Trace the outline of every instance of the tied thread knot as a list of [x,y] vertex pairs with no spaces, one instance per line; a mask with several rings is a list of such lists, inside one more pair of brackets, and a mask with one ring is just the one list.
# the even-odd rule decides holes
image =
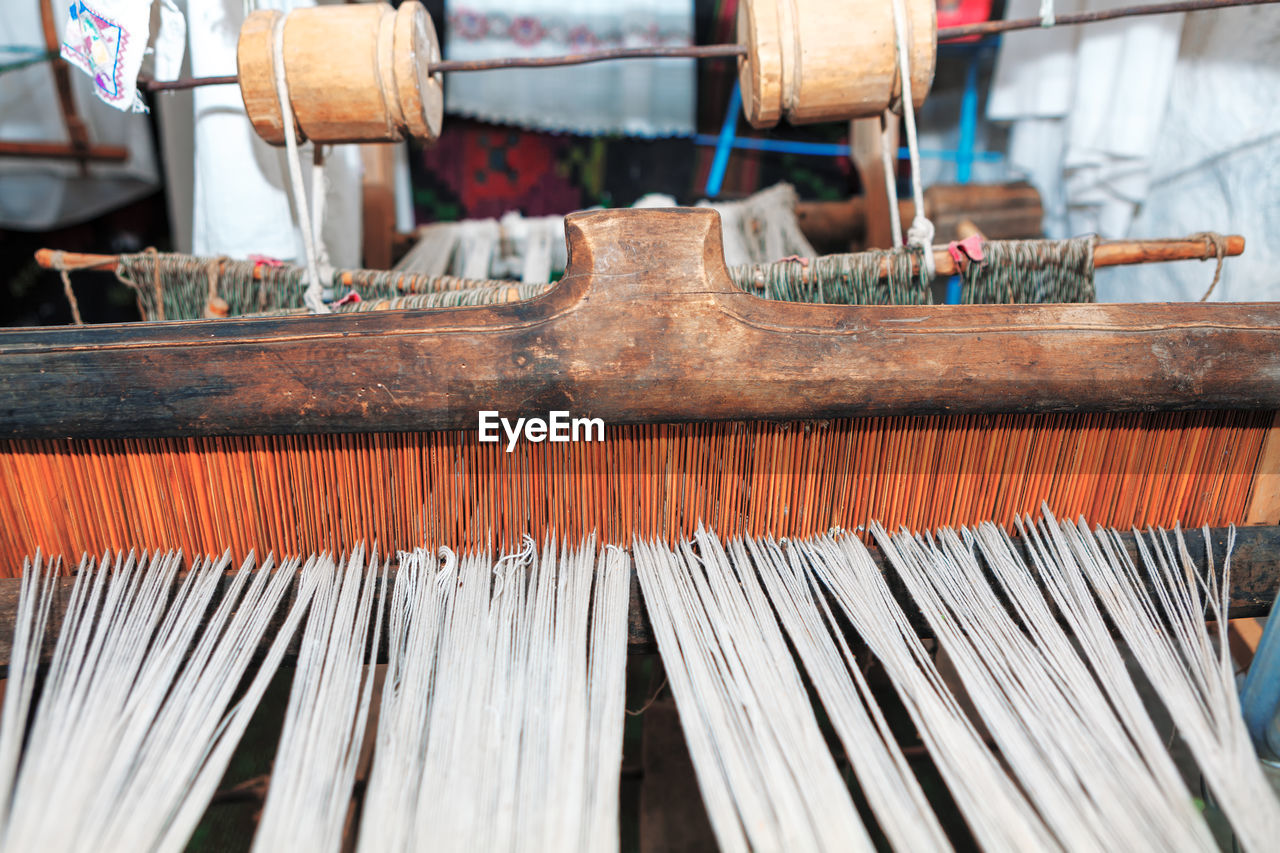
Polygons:
[[919,245],[922,249],[922,262],[928,277],[932,279],[937,273],[936,264],[933,254],[932,247],[935,236],[935,228],[933,224],[926,216],[916,214],[908,231],[907,239],[908,245]]
[[1199,301],[1206,302],[1214,291],[1220,280],[1225,258],[1227,254],[1227,239],[1222,234],[1215,232],[1198,232],[1189,236],[1189,239],[1198,239],[1204,241],[1206,260],[1211,256],[1216,256],[1216,265],[1214,275],[1209,287]]

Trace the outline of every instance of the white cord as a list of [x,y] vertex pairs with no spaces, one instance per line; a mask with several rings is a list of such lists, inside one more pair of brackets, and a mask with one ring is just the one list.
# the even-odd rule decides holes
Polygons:
[[304,295],[304,303],[315,314],[331,313],[323,301],[323,280],[320,268],[329,266],[320,235],[323,219],[324,199],[323,152],[319,145],[314,148],[311,203],[314,207],[314,217],[309,207],[302,174],[292,108],[289,97],[284,61],[283,34],[287,16],[282,15],[276,19],[273,30],[273,66],[277,96],[281,112],[289,171],[306,256],[308,285]]
[[904,245],[897,189],[895,164],[896,158],[896,143],[895,134],[890,130],[897,119],[892,110],[887,110],[881,117],[881,149],[886,195],[891,223],[893,247]]
[[[907,243],[923,246],[923,263],[930,279],[937,274],[932,252],[932,245],[935,233],[934,226],[924,213],[923,191],[920,175],[920,161],[911,82],[907,20],[903,0],[893,0],[893,20],[902,91],[902,104],[911,169],[913,198],[915,214],[907,236]],[[892,173],[887,171],[886,181]]]

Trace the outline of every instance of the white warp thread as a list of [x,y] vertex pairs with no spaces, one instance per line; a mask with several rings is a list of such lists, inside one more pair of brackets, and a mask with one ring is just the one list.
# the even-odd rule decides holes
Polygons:
[[722,851],[871,850],[875,849],[857,814],[808,701],[802,681],[755,573],[731,559],[714,536],[701,529],[696,537],[697,553],[689,542],[674,551],[660,544],[635,543],[633,557],[664,666],[679,708],[681,723],[713,829]]
[[737,565],[754,565],[776,611],[830,717],[858,779],[882,829],[895,849],[950,851],[951,846],[905,758],[824,598],[814,595],[804,571],[804,560],[798,548],[783,548],[771,539],[759,543],[751,539],[730,543],[729,550]]
[[[1018,519],[1022,548],[992,523],[923,536],[871,527],[883,553],[949,657],[998,755],[940,675],[878,566],[860,539],[840,532],[799,541],[741,540],[724,545],[704,529],[680,547],[636,543],[634,561],[713,828],[724,850],[872,850],[873,846],[817,721],[797,659],[824,706],[879,827],[898,850],[951,849],[842,633],[847,621],[878,658],[980,847],[991,850],[1214,850],[1214,844],[1125,665],[1127,647],[1165,705],[1245,851],[1265,851],[1280,833],[1280,815],[1243,724],[1228,649],[1204,624],[1226,618],[1231,540],[1224,564],[1197,569],[1179,530],[1138,539],[1139,569],[1116,532],[1059,523],[1045,507],[1041,523]],[[39,702],[34,701],[37,664],[59,578],[39,554],[24,570],[0,731],[0,849],[183,849],[296,630],[310,607],[285,727],[255,849],[338,850],[372,692],[370,648],[377,650],[386,588],[374,606],[378,561],[359,550],[343,563],[327,555],[253,572],[251,558],[226,582],[228,559],[199,561],[179,579],[180,553],[81,560]],[[626,552],[589,540],[577,549],[527,540],[522,551],[501,558],[403,553],[387,616],[390,654],[359,841],[362,850],[617,850],[629,570]],[[295,583],[298,595],[243,696],[237,692],[273,614]],[[224,582],[229,589],[211,615],[210,604]]]
[[560,548],[550,539],[538,553],[529,539],[524,550],[494,562],[483,556],[435,555],[421,550],[402,555],[388,618],[390,657],[384,688],[374,763],[365,800],[358,847],[368,851],[412,850],[429,843],[433,851],[487,850],[608,851],[618,846],[618,797],[624,713],[628,562],[624,552],[613,548],[598,556],[592,539],[578,549]]
[[209,606],[231,558],[198,561],[177,585],[180,552],[81,561],[37,708],[31,713],[32,684],[53,589],[52,567],[26,565],[15,641],[3,724],[0,728],[0,790],[11,794],[0,801],[0,848],[7,850],[70,851],[119,850],[182,851],[200,819],[307,606],[312,589],[304,582],[264,660],[242,694],[238,690],[276,609],[292,585],[298,562],[289,562],[273,573],[270,560],[256,573],[248,559],[230,582],[221,602],[210,616]]
[[1058,527],[1048,510],[1039,528],[1021,520],[1028,556],[996,525],[918,536],[871,529],[948,656],[998,752],[989,747],[939,674],[885,578],[860,539],[842,533],[789,542],[742,540],[723,545],[705,530],[675,549],[646,542],[634,546],[636,568],[713,828],[722,849],[860,849],[868,839],[833,771],[792,658],[793,647],[838,734],[878,823],[896,849],[945,850],[949,847],[844,640],[842,620],[848,620],[883,666],[981,848],[992,850],[1214,850],[1216,844],[1153,723],[1094,596],[1101,600],[1188,741],[1245,850],[1259,850],[1275,836],[1277,810],[1244,731],[1226,650],[1210,641],[1203,619],[1225,613],[1224,585],[1209,566],[1206,585],[1180,539],[1143,547],[1144,563],[1157,591],[1154,599],[1112,532]]
[[[1071,850],[1215,850],[1213,841],[1176,774],[1151,773],[1090,669],[1059,625],[1031,574],[1006,538],[994,527],[983,527],[978,535],[987,568],[978,561],[974,531],[939,530],[934,537],[914,536],[907,531],[891,537],[878,525],[871,526],[875,537],[953,662],[968,693],[1010,769],[1064,847]],[[988,569],[1011,606],[1007,611],[997,590],[987,579]]]
[[[1144,571],[1138,571],[1115,531],[1096,530],[1092,536],[1082,521],[1076,526],[1046,527],[1068,542],[1093,590],[1160,697],[1195,758],[1216,800],[1231,822],[1242,850],[1258,852],[1271,849],[1280,835],[1280,807],[1260,767],[1241,714],[1232,662],[1225,636],[1211,637],[1206,626],[1206,617],[1223,626],[1227,613],[1232,533],[1220,576],[1210,558],[1204,580],[1190,557],[1181,530],[1150,532],[1146,541],[1138,537],[1138,548]],[[1204,533],[1207,554],[1213,554],[1207,528]]]
[[336,561],[328,554],[310,558],[302,570],[303,584],[314,584],[315,590],[301,644],[280,742],[273,763],[270,787],[252,847],[256,851],[338,852],[341,848],[373,690],[373,678],[385,596],[387,564],[382,568],[382,591],[374,604],[379,570],[376,549],[365,566],[363,547],[357,547],[348,559]]

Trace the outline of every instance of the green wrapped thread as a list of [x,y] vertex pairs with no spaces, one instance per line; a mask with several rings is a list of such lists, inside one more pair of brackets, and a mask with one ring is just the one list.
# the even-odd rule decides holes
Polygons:
[[[897,305],[930,304],[932,300],[919,246],[886,250],[872,250],[860,253],[831,255],[810,259],[738,266],[729,270],[731,279],[743,290],[781,301],[858,305]],[[880,272],[887,263],[889,274],[885,276]]]
[[988,242],[983,245],[984,261],[980,264],[970,263],[962,272],[962,302],[967,304],[1064,303],[1096,302],[1094,274],[1094,248],[1097,237],[1090,236],[1063,241],[1036,240]]
[[[176,254],[149,252],[118,256],[116,277],[135,290],[140,312],[145,320],[190,320],[204,318],[211,296],[226,301],[229,316],[304,313],[305,269],[294,265],[274,265],[220,258],[200,258]],[[350,270],[351,285],[343,284],[343,273],[335,272],[330,284],[338,296],[354,288],[366,302],[420,296],[425,298],[396,307],[436,307],[489,304],[505,301],[512,286],[532,297],[546,285],[523,286],[513,282],[469,280],[451,276],[428,276],[390,271]]]
[[[827,304],[868,305],[913,305],[933,303],[922,261],[922,249],[914,247],[880,250],[730,268],[730,276],[740,289],[775,300]],[[1093,252],[1097,240],[1093,236],[1063,241],[1037,240],[988,242],[983,245],[984,262],[967,264],[962,273],[961,301],[966,304],[1077,303],[1096,301]],[[887,265],[890,274],[884,277],[880,270]]]

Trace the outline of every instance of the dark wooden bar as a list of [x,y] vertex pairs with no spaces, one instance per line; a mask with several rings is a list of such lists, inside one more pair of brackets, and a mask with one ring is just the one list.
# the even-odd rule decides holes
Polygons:
[[724,269],[718,215],[711,210],[590,211],[568,217],[569,274],[536,300],[497,306],[325,316],[6,330],[0,336],[0,437],[77,437],[399,431],[476,427],[478,409],[523,416],[559,408],[617,423],[956,413],[1280,408],[1280,304],[1200,304],[853,307],[770,302],[736,290]]
[[[1272,526],[1239,527],[1231,562],[1229,612],[1231,618],[1264,616],[1268,614],[1280,583],[1280,527]],[[7,673],[19,600],[20,579],[0,579],[0,675]],[[633,574],[628,619],[628,643],[631,653],[649,653],[656,650],[638,583]],[[931,633],[893,571],[887,567],[879,550],[872,547],[871,554],[890,580],[890,586],[920,635],[928,637]],[[62,620],[73,579],[68,577],[63,580],[60,592],[52,606],[44,646],[44,660],[50,659]],[[1199,529],[1185,533],[1188,549],[1198,569],[1203,572],[1206,566],[1204,540]],[[1211,529],[1215,567],[1220,577],[1229,529]],[[282,605],[265,637],[270,642],[286,614],[287,607]],[[1130,553],[1140,567],[1132,532],[1122,536]],[[290,664],[296,660],[299,639],[296,635],[285,659]],[[382,647],[379,651],[379,662],[386,662],[385,633]],[[393,581],[395,572],[393,567],[388,577]],[[216,596],[210,607],[216,607],[218,600]]]

